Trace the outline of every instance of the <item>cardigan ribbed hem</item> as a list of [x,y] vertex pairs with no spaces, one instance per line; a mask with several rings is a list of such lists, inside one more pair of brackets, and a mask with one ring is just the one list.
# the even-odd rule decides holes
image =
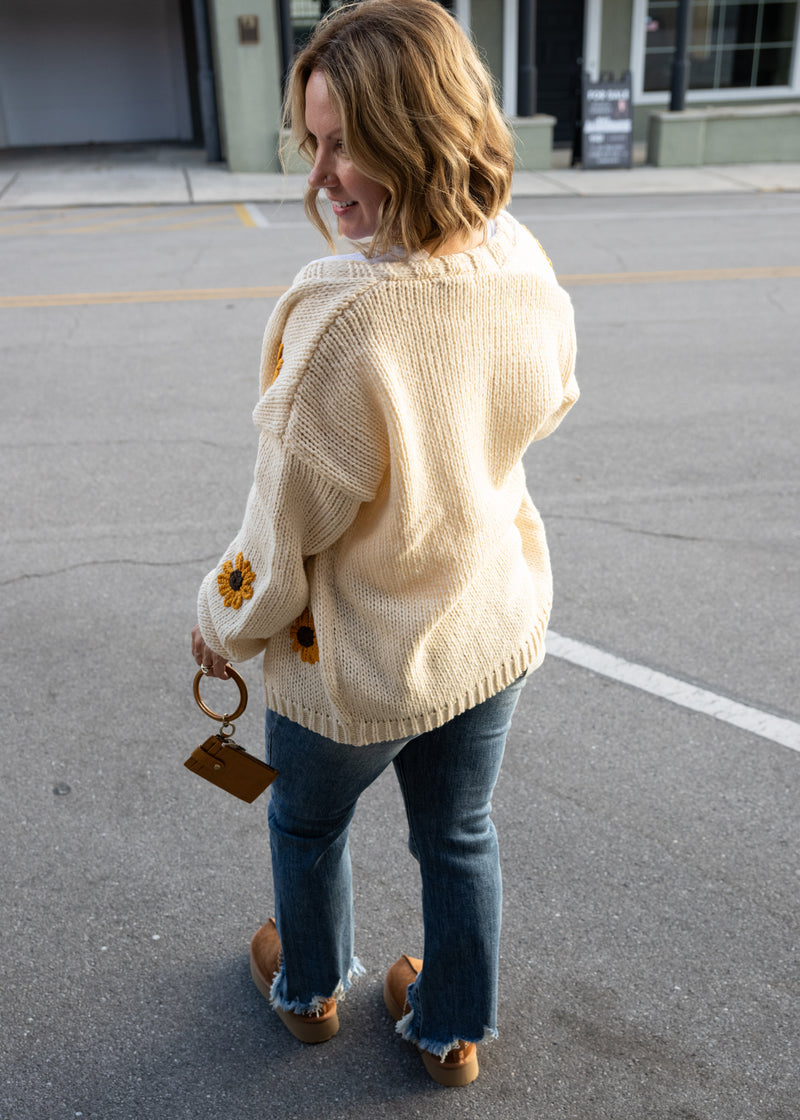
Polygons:
[[358,746],[422,735],[484,701],[541,663],[553,587],[544,525],[527,491],[522,457],[530,444],[553,430],[577,398],[573,307],[536,240],[508,214],[501,214],[491,242],[468,252],[433,259],[384,262],[324,259],[304,269],[271,315],[262,347],[262,397],[254,412],[260,432],[253,482],[240,531],[202,587],[199,621],[208,646],[237,662],[263,651],[266,699],[274,711],[334,741]]
[[528,638],[521,649],[498,666],[487,676],[453,700],[432,711],[403,718],[384,720],[350,720],[338,719],[326,713],[309,711],[288,697],[281,695],[265,681],[266,704],[268,708],[313,732],[338,743],[357,747],[414,737],[436,729],[454,718],[496,695],[520,677],[531,673],[541,665],[545,656],[545,638],[547,622],[545,618]]

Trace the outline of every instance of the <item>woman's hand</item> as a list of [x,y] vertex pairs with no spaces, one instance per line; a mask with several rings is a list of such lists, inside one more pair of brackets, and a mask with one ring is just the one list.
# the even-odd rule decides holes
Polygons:
[[207,674],[222,679],[229,679],[228,664],[225,658],[217,654],[205,643],[198,624],[192,631],[192,655],[199,666],[206,669]]

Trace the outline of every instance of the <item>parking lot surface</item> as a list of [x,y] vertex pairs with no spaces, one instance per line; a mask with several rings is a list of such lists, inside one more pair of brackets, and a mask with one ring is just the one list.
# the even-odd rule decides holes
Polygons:
[[[195,778],[181,764],[214,729],[193,702],[189,638],[197,586],[238,528],[252,472],[256,433],[252,426],[262,328],[278,296],[304,262],[325,252],[296,201],[8,207],[0,216],[2,356],[2,569],[4,745],[0,748],[3,861],[0,1116],[22,1120],[299,1117],[320,1109],[330,1118],[570,1120],[796,1120],[800,1081],[795,1051],[798,1031],[800,716],[796,679],[798,618],[797,263],[800,193],[516,196],[512,210],[541,239],[576,307],[582,399],[558,431],[526,456],[529,486],[547,524],[557,585],[550,656],[524,690],[494,803],[506,882],[499,1039],[481,1050],[481,1078],[466,1090],[442,1090],[428,1078],[416,1053],[396,1036],[380,999],[383,973],[401,951],[422,954],[419,888],[394,779],[387,774],[362,798],[352,831],[358,953],[368,971],[342,1005],[340,1035],[323,1047],[306,1047],[292,1039],[249,981],[247,940],[271,912],[265,797],[248,807]],[[258,753],[264,716],[257,663],[243,665],[251,699],[236,740]],[[225,685],[209,681],[211,702],[225,705]],[[702,692],[710,707],[694,710],[685,700]]]

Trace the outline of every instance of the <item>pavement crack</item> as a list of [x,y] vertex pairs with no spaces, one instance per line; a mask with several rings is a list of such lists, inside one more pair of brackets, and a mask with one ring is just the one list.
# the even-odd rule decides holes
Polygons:
[[19,177],[19,172],[15,172],[8,181],[2,189],[0,189],[0,199],[13,186]]
[[783,303],[779,297],[776,289],[767,290],[767,302],[779,310],[782,314],[786,315],[790,314],[789,308]]
[[695,543],[726,543],[720,538],[699,536],[656,530],[649,530],[637,527],[611,519],[599,518],[587,516],[570,515],[551,513],[545,516],[548,521],[557,520],[579,521],[612,526],[632,534],[663,539],[669,539]]
[[135,438],[91,439],[84,438],[59,441],[28,441],[16,443],[8,442],[4,444],[5,449],[18,451],[32,449],[80,447],[114,447],[155,445],[208,447],[227,451],[232,448],[246,450],[252,447],[252,441],[234,443],[230,441],[223,442],[209,439],[187,438],[161,438],[144,436]]
[[0,587],[12,586],[26,581],[50,578],[70,573],[81,569],[108,566],[118,566],[165,568],[178,568],[190,565],[201,564],[213,564],[218,558],[215,553],[213,556],[186,559],[178,561],[155,561],[118,558],[106,560],[89,560],[42,572],[22,572],[8,579],[0,581]]

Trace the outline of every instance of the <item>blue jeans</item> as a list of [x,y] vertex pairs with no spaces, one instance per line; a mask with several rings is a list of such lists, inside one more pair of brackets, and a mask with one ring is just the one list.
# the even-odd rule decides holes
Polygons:
[[498,694],[434,730],[413,738],[356,747],[336,743],[268,710],[266,720],[267,758],[280,774],[271,789],[269,821],[277,927],[282,938],[283,962],[272,988],[273,1004],[297,1012],[315,1011],[324,999],[343,994],[363,969],[354,955],[352,885],[348,835],[358,797],[392,761],[399,780],[409,824],[409,848],[421,868],[425,967],[408,993],[411,1011],[398,1027],[404,1037],[441,1056],[460,1040],[476,1042],[496,1034],[497,984],[502,892],[498,845],[489,802],[500,770],[506,737],[525,678],[521,678]]

